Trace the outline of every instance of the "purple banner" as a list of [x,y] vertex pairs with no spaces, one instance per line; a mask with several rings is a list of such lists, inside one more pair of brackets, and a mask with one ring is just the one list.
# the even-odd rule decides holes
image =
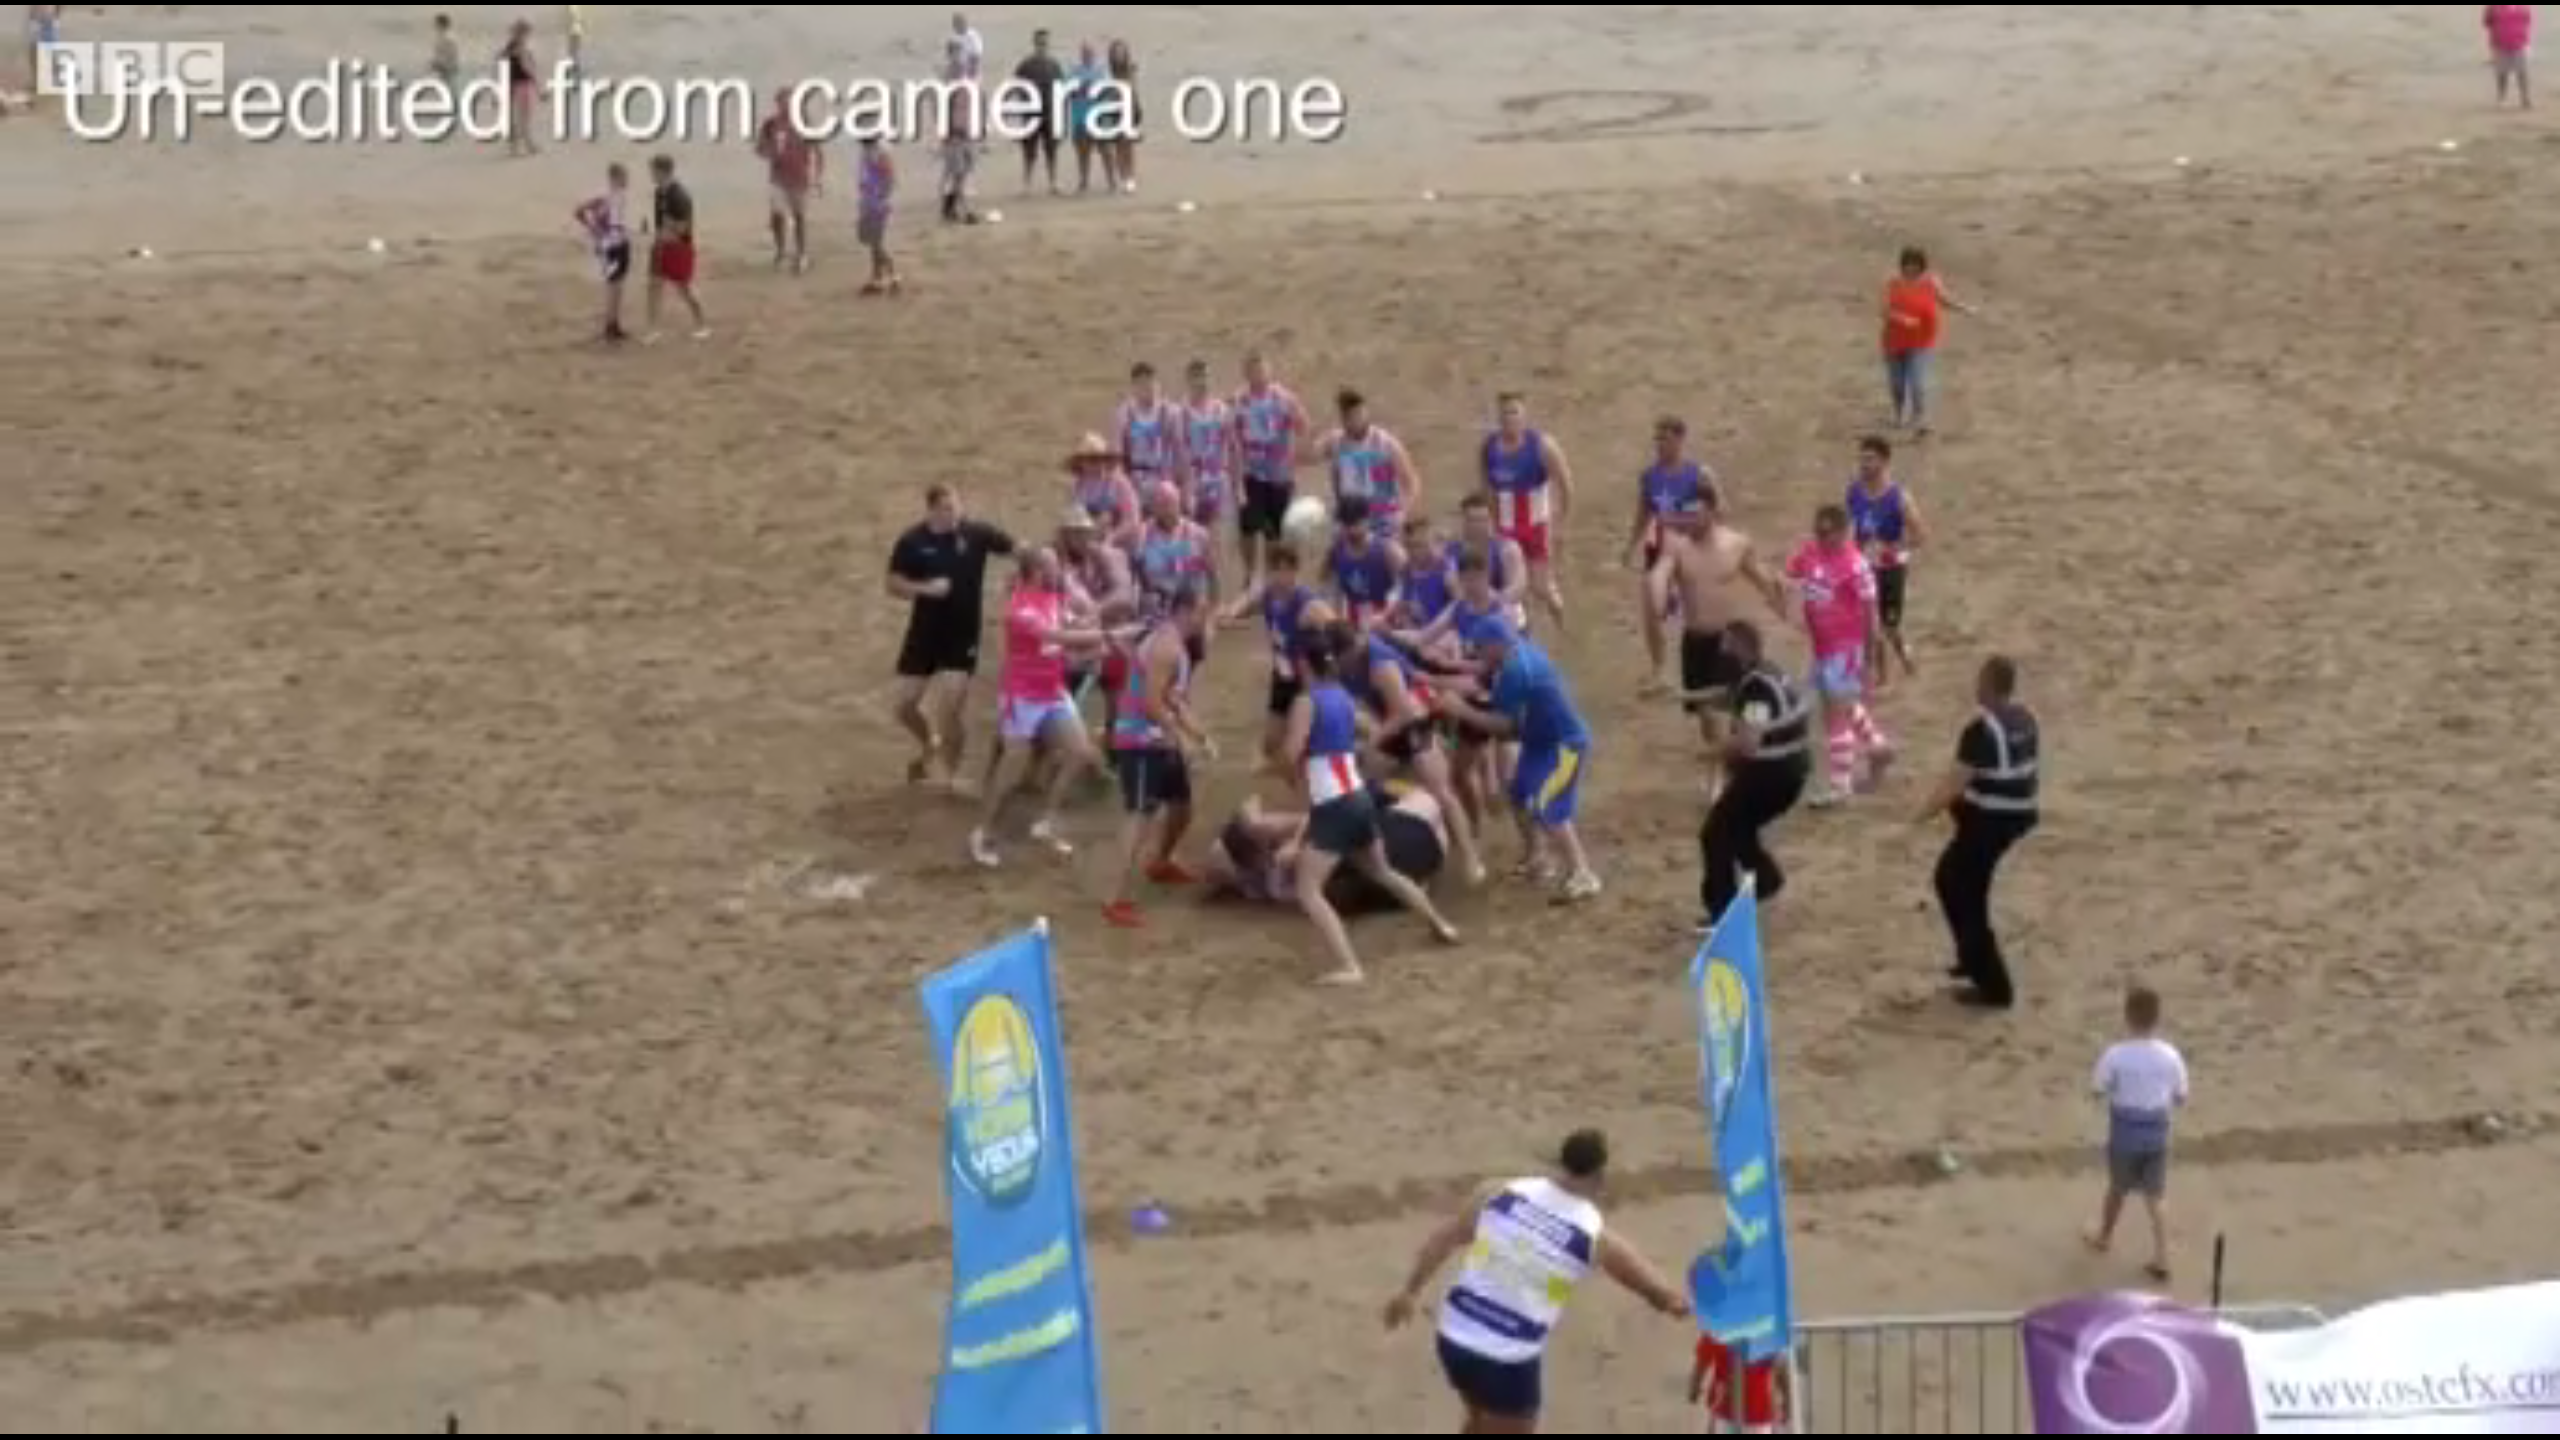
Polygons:
[[2110,1293],[2068,1299],[2027,1313],[2020,1330],[2035,1433],[2047,1435],[2245,1435],[2259,1433],[2248,1365],[2241,1343],[2215,1318],[2141,1293]]

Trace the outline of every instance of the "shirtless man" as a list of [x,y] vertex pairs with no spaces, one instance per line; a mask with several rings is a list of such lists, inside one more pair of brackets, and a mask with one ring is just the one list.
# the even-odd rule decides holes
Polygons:
[[773,268],[804,272],[808,269],[807,201],[821,193],[825,151],[803,131],[791,109],[792,90],[785,86],[774,91],[772,112],[759,124],[755,152],[767,165],[769,190],[769,221],[773,245]]
[[1674,610],[1659,568],[1665,522],[1721,503],[1715,475],[1686,454],[1688,426],[1677,416],[1663,416],[1654,426],[1654,458],[1640,474],[1632,526],[1626,546],[1626,563],[1640,575],[1639,615],[1649,662],[1643,693],[1658,694],[1664,689],[1663,673],[1668,660],[1667,620]]
[[[1203,868],[1211,899],[1230,896],[1258,903],[1294,905],[1297,850],[1307,822],[1306,812],[1267,808],[1257,796],[1248,795],[1217,835],[1205,855]],[[1446,865],[1450,835],[1440,804],[1425,790],[1406,781],[1371,779],[1365,782],[1377,810],[1381,842],[1388,868],[1427,889]],[[1343,866],[1328,882],[1329,899],[1342,915],[1389,913],[1398,901],[1353,868]]]
[[[1740,591],[1747,585],[1774,616],[1788,615],[1788,592],[1783,582],[1764,561],[1747,534],[1722,522],[1718,509],[1709,506],[1684,519],[1666,522],[1662,528],[1662,552],[1654,570],[1679,607],[1684,628],[1680,644],[1681,696],[1684,707],[1696,717],[1710,757],[1722,754],[1729,689],[1741,680],[1745,668],[1725,650],[1725,631],[1734,621],[1745,619]],[[1709,791],[1716,791],[1721,766],[1711,757]]]

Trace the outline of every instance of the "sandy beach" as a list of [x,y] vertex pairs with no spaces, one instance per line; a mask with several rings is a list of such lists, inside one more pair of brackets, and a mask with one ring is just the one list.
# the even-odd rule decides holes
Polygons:
[[[1116,1428],[1293,1432],[1451,1427],[1427,1346],[1374,1320],[1436,1204],[1599,1123],[1622,1157],[1626,1230],[1680,1262],[1716,1233],[1680,975],[1696,907],[1691,731],[1640,679],[1622,516],[1654,414],[1688,415],[1748,530],[1791,543],[1879,416],[1872,307],[1896,246],[1921,242],[1984,314],[1952,332],[1942,434],[1906,467],[1941,535],[1913,584],[1918,675],[1883,707],[1918,759],[1876,803],[1789,820],[1777,838],[1797,883],[1771,921],[1772,1003],[1807,1316],[2001,1310],[2136,1276],[2081,1252],[2098,1120],[2082,1092],[2127,980],[2157,985],[2196,1073],[2177,1290],[2201,1299],[2211,1235],[2231,1236],[2233,1299],[2323,1305],[2552,1272],[2560,1249],[2538,1205],[2560,1153],[2528,1123],[2489,1143],[2466,1121],[2550,1107],[2556,778],[2538,743],[2555,680],[2560,434],[2545,415],[2550,132],[2491,104],[2472,11],[2433,7],[1452,7],[973,10],[1004,67],[1034,25],[1134,41],[1153,76],[1326,75],[1352,103],[1338,144],[1149,147],[1139,196],[1018,199],[1006,154],[986,177],[1003,226],[903,225],[909,296],[861,303],[848,200],[831,193],[810,275],[767,269],[760,170],[741,145],[677,151],[703,202],[711,340],[603,353],[571,207],[625,148],[88,146],[28,116],[1,120],[0,273],[22,301],[0,368],[19,522],[0,530],[7,901],[0,924],[0,1428],[12,1433],[412,1430],[897,1432],[922,1425],[941,1306],[939,1119],[915,981],[1035,914],[1055,919]],[[1110,810],[1076,812],[1083,861],[982,875],[962,853],[969,808],[909,791],[885,708],[900,623],[874,577],[929,481],[1024,534],[1055,515],[1059,449],[1103,420],[1131,359],[1234,361],[1258,345],[1311,396],[1357,383],[1450,502],[1497,388],[1525,388],[1596,496],[1563,541],[1576,622],[1555,644],[1602,739],[1583,812],[1611,892],[1573,913],[1500,892],[1455,903],[1472,944],[1448,954],[1400,920],[1362,926],[1372,984],[1328,993],[1302,925],[1168,902],[1137,936],[1100,926]],[[2047,817],[1999,895],[2025,1003],[1998,1020],[1941,1011],[1928,837],[1901,823],[1964,718],[1974,657],[2013,652],[2052,735]],[[625,74],[923,71],[941,36],[936,13],[591,6],[590,63]],[[176,6],[70,15],[73,35],[225,39],[234,75],[358,54],[423,64],[427,10]],[[1683,1332],[1600,1295],[1571,1319],[1551,1375],[1552,1429],[1675,1427]],[[1247,651],[1202,679],[1212,727],[1242,739],[1263,703]],[[759,880],[798,865],[876,877],[860,903],[809,902]],[[1143,1242],[1112,1221],[1151,1200],[1175,1223]],[[513,12],[455,9],[475,53]],[[1235,759],[1205,779],[1220,806],[1250,783]]]

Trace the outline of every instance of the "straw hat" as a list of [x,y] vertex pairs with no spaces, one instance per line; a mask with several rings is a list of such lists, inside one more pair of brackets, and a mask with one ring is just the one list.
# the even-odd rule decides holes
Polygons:
[[1120,464],[1125,457],[1111,446],[1099,433],[1087,432],[1068,455],[1065,462],[1066,468],[1073,470],[1092,464]]
[[1062,531],[1094,531],[1099,527],[1091,512],[1081,505],[1071,504],[1064,509],[1057,526]]

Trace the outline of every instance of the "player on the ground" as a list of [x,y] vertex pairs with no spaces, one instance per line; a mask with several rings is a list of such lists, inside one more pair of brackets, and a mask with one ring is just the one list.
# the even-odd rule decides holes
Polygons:
[[629,172],[622,162],[613,162],[607,166],[605,191],[580,205],[574,215],[587,235],[603,285],[604,295],[601,339],[609,345],[626,341],[629,335],[622,322],[627,278],[631,263],[631,244],[628,213]]
[[1525,852],[1518,877],[1542,883],[1556,882],[1555,859],[1564,862],[1558,898],[1567,903],[1598,897],[1603,884],[1590,862],[1575,823],[1579,788],[1592,755],[1591,733],[1577,709],[1564,678],[1544,652],[1507,626],[1481,633],[1478,640],[1493,678],[1483,705],[1445,696],[1444,707],[1490,734],[1518,739],[1521,752],[1509,791]]
[[967,840],[972,860],[991,869],[1002,863],[992,836],[1008,798],[1030,772],[1037,751],[1047,747],[1058,758],[1048,781],[1045,807],[1029,829],[1030,838],[1062,856],[1074,853],[1056,823],[1067,788],[1101,764],[1072,699],[1068,676],[1070,648],[1101,646],[1111,638],[1101,627],[1074,625],[1075,603],[1058,555],[1044,546],[1019,551],[1020,574],[1006,605],[996,760],[979,821]]
[[1686,454],[1687,426],[1679,417],[1665,416],[1654,427],[1655,457],[1640,475],[1632,526],[1626,548],[1626,562],[1640,569],[1639,613],[1650,666],[1643,692],[1658,695],[1666,686],[1664,675],[1668,659],[1667,621],[1676,605],[1664,577],[1658,572],[1664,523],[1668,517],[1693,516],[1722,503],[1714,475]]
[[1238,505],[1238,548],[1249,574],[1259,572],[1265,548],[1280,541],[1284,516],[1295,495],[1295,468],[1311,441],[1312,427],[1308,412],[1292,390],[1275,380],[1271,364],[1263,354],[1251,353],[1244,358],[1244,386],[1232,400],[1244,486]]
[[1395,611],[1405,557],[1399,544],[1380,535],[1365,501],[1354,498],[1339,502],[1336,515],[1336,538],[1324,561],[1321,578],[1334,592],[1350,625],[1360,629],[1375,629],[1389,622]]
[[1707,753],[1709,798],[1713,798],[1721,780],[1729,691],[1741,678],[1744,666],[1726,651],[1726,627],[1743,616],[1739,591],[1746,585],[1781,619],[1790,613],[1784,584],[1766,566],[1748,534],[1724,523],[1713,507],[1694,515],[1667,517],[1662,529],[1662,552],[1655,566],[1659,587],[1675,599],[1682,619],[1680,701],[1696,717]]
[[1813,535],[1789,559],[1785,572],[1798,593],[1813,652],[1812,683],[1824,717],[1828,764],[1811,800],[1818,808],[1840,803],[1862,787],[1878,784],[1895,753],[1869,708],[1869,676],[1882,672],[1883,634],[1877,613],[1878,590],[1874,573],[1855,540],[1846,507],[1826,504],[1816,512]]
[[1129,929],[1144,923],[1133,892],[1140,873],[1160,884],[1185,884],[1196,878],[1172,857],[1192,818],[1191,756],[1215,757],[1215,744],[1196,721],[1190,709],[1191,644],[1210,612],[1205,590],[1187,586],[1175,594],[1166,616],[1152,623],[1133,647],[1111,722],[1111,747],[1127,815],[1123,856],[1113,898],[1104,908],[1107,923]]
[[1553,438],[1529,426],[1524,395],[1508,391],[1497,398],[1498,427],[1485,440],[1482,451],[1483,481],[1494,507],[1493,516],[1499,535],[1515,544],[1525,560],[1527,584],[1559,626],[1564,620],[1564,603],[1554,557],[1572,507],[1573,489],[1570,467],[1562,447]]
[[1180,437],[1175,408],[1165,400],[1155,366],[1142,360],[1130,369],[1130,393],[1121,401],[1114,412],[1112,438],[1124,457],[1128,473],[1142,493],[1157,481],[1177,481]]
[[[1846,490],[1845,504],[1857,540],[1874,569],[1878,592],[1878,617],[1887,642],[1906,675],[1916,674],[1902,630],[1911,555],[1925,542],[1926,532],[1917,503],[1892,470],[1892,443],[1879,435],[1860,440],[1858,472]],[[1872,678],[1881,685],[1881,670]]]
[[1328,984],[1357,984],[1365,977],[1340,916],[1326,896],[1327,881],[1346,862],[1404,906],[1425,919],[1443,943],[1456,944],[1460,937],[1418,885],[1388,866],[1383,850],[1376,805],[1361,777],[1357,757],[1360,740],[1359,708],[1337,671],[1337,655],[1357,649],[1361,639],[1346,627],[1337,625],[1306,648],[1302,661],[1307,679],[1289,714],[1283,750],[1293,759],[1308,809],[1294,876],[1298,902],[1335,957],[1336,969],[1321,979]]
[[1194,359],[1185,368],[1185,396],[1176,407],[1177,469],[1189,516],[1215,534],[1234,502],[1242,466],[1241,442],[1234,412],[1228,401],[1212,393],[1210,370],[1206,361]]
[[1265,553],[1263,568],[1222,613],[1221,620],[1232,625],[1257,616],[1266,631],[1270,668],[1263,749],[1267,761],[1279,763],[1289,714],[1303,688],[1298,657],[1307,639],[1306,617],[1319,607],[1315,590],[1302,582],[1300,557],[1294,547],[1282,541]]
[[783,86],[774,92],[772,112],[758,125],[755,150],[767,167],[769,214],[774,268],[806,272],[809,261],[808,234],[808,202],[822,192],[825,151],[803,129],[792,112],[792,88]]
[[1366,399],[1356,390],[1345,388],[1336,397],[1339,425],[1317,442],[1317,455],[1329,466],[1337,508],[1354,499],[1364,503],[1370,526],[1382,540],[1397,536],[1404,513],[1422,507],[1423,482],[1408,450],[1396,436],[1370,420]]
[[1142,520],[1141,496],[1122,468],[1122,457],[1102,435],[1090,432],[1083,436],[1064,462],[1072,502],[1083,507],[1095,519],[1104,541],[1132,549]]

